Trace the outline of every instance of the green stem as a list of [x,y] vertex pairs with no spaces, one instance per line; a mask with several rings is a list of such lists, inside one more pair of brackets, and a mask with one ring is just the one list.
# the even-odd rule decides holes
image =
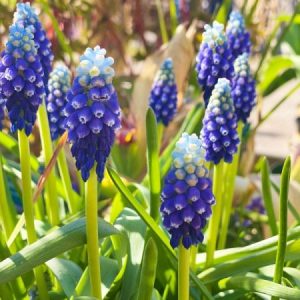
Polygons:
[[59,171],[61,177],[64,190],[66,199],[69,209],[72,215],[78,211],[78,204],[76,203],[74,198],[72,194],[73,190],[71,181],[68,168],[67,161],[65,155],[64,149],[62,149],[59,154],[57,159]]
[[161,2],[160,0],[157,0],[155,1],[158,14],[160,30],[161,31],[162,39],[163,43],[167,43],[168,41],[168,35],[166,27],[166,25],[163,13]]
[[223,211],[222,224],[220,228],[220,238],[218,244],[218,249],[224,249],[226,244],[227,235],[231,212],[232,208],[232,204],[234,195],[235,179],[237,175],[238,170],[238,166],[240,154],[242,135],[243,123],[239,121],[238,125],[238,129],[237,129],[240,140],[237,153],[234,155],[233,160],[231,164],[226,164],[225,171],[225,176],[226,180],[224,184],[225,185],[224,192],[224,207]]
[[282,42],[290,27],[294,22],[295,19],[299,12],[300,5],[298,4],[295,9],[292,15],[291,16],[289,21],[281,32],[279,38],[278,36],[277,42],[276,44],[272,50],[272,54],[275,55],[278,50],[278,49]]
[[189,300],[189,275],[190,255],[190,249],[185,249],[181,242],[179,245],[178,254],[178,299],[183,300]]
[[[287,238],[287,205],[288,201],[289,181],[290,179],[291,161],[289,156],[284,163],[282,174],[281,176],[280,197],[280,207],[279,212],[280,210],[279,219],[279,234],[277,249],[274,277],[273,281],[280,284],[282,279],[283,270],[285,257]],[[273,300],[280,299],[277,297],[272,297]]]
[[216,247],[217,237],[219,230],[219,226],[221,217],[221,213],[223,201],[222,202],[223,192],[223,167],[224,163],[222,159],[218,165],[214,165],[213,186],[213,193],[216,199],[216,203],[213,207],[212,212],[212,216],[208,228],[207,245],[207,249],[206,253],[207,255],[206,264],[206,268],[210,267],[213,264],[214,254]]
[[[30,157],[30,153],[29,142],[28,138],[24,132],[19,130],[18,133],[19,147],[20,155],[20,159],[22,178],[22,195],[23,205],[27,235],[28,244],[34,243],[37,238],[34,225],[34,213],[32,197],[31,176],[31,169],[29,157]],[[46,284],[43,275],[43,271],[41,266],[33,270],[35,275],[39,293],[41,299],[49,300]]]
[[[57,225],[59,222],[59,206],[57,193],[55,173],[55,169],[53,168],[50,173],[48,177],[47,181],[45,185],[45,192],[47,213],[49,218],[50,223],[53,225]],[[52,157],[53,153],[52,143],[49,126],[48,118],[45,103],[43,102],[38,111],[38,118],[40,129],[40,134],[42,147],[45,159],[45,164],[48,165]]]
[[98,184],[96,172],[94,167],[91,171],[90,176],[88,180],[85,185],[86,212],[86,224],[87,244],[88,262],[90,277],[92,291],[92,295],[98,299],[102,300],[101,289],[101,279],[99,254],[98,233],[98,194],[97,190]]
[[177,22],[178,18],[176,11],[176,7],[175,2],[174,0],[170,0],[169,3],[170,18],[171,24],[172,33],[174,34],[176,30],[177,26]]
[[193,272],[197,271],[196,270],[196,258],[198,251],[198,247],[196,245],[192,245],[190,251],[191,256],[190,261],[190,266]]

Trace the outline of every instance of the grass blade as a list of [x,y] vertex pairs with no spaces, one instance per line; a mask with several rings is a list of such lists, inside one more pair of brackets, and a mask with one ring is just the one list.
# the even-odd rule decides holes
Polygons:
[[[289,156],[285,161],[281,177],[280,198],[280,207],[279,226],[279,230],[278,249],[276,257],[274,280],[275,283],[281,283],[283,271],[285,257],[287,237],[287,208],[288,198],[289,184],[291,165],[291,160]],[[278,299],[278,297],[274,297],[273,300]]]
[[156,221],[158,221],[159,217],[160,196],[161,188],[160,172],[159,155],[158,143],[157,128],[157,124],[155,115],[152,109],[150,107],[147,112],[146,121],[147,148],[147,157],[148,169],[150,188],[150,214],[152,218]]
[[262,162],[261,173],[261,181],[262,187],[263,199],[268,217],[268,220],[272,235],[277,235],[278,233],[275,215],[273,205],[271,190],[270,175],[268,162],[266,158],[265,156]]
[[226,279],[222,280],[219,284],[219,288],[234,289],[241,289],[252,292],[257,292],[276,297],[284,299],[300,299],[300,290],[284,286],[265,280],[257,278],[248,277],[242,276],[233,277]]

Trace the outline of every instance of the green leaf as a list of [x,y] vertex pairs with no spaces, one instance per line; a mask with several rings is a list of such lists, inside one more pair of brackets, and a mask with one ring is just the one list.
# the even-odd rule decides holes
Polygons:
[[263,71],[262,72],[260,85],[259,83],[258,88],[264,95],[264,92],[268,89],[271,84],[276,78],[280,77],[282,73],[289,69],[294,68],[294,64],[293,60],[289,57],[288,56],[278,55],[279,56],[274,56],[269,58]]
[[300,288],[300,270],[296,269],[297,268],[285,267],[283,270],[285,276],[290,278],[297,287]]
[[288,196],[289,186],[291,166],[291,160],[289,156],[285,161],[282,172],[281,176],[280,193],[280,198],[279,221],[279,231],[278,235],[279,235],[275,265],[274,280],[275,283],[281,283],[285,258],[287,239],[287,232],[288,226],[287,228]]
[[147,164],[149,177],[150,195],[150,214],[154,220],[158,221],[159,217],[160,196],[161,186],[160,170],[159,155],[159,146],[157,130],[157,126],[156,117],[152,109],[153,108],[149,108],[147,112],[146,119],[146,125],[147,147]]
[[247,291],[263,293],[264,294],[284,299],[300,299],[300,290],[288,287],[275,283],[266,280],[255,278],[243,276],[235,276],[237,277],[232,277],[224,279],[219,282],[219,287],[222,289],[242,289]]
[[[169,243],[169,241],[166,235],[151,217],[147,213],[141,205],[135,199],[116,172],[112,169],[108,168],[108,172],[112,180],[120,192],[131,206],[133,208],[146,224],[150,230],[152,234],[157,240],[169,253],[173,263],[174,268],[177,268],[177,258],[174,252]],[[190,277],[195,284],[198,289],[209,299],[213,299],[211,295],[207,289],[197,278],[193,272],[190,272]]]
[[124,245],[128,254],[128,260],[120,294],[120,299],[130,299],[133,295],[136,290],[138,283],[138,276],[142,259],[143,252],[144,246],[144,237],[146,233],[146,227],[138,215],[132,209],[125,208],[124,210],[117,220],[115,224],[119,230],[126,236],[126,241],[127,241]]
[[69,260],[58,258],[54,258],[45,263],[48,267],[53,273],[57,279],[66,295],[69,299],[72,296],[75,290],[77,284],[82,274],[82,271],[80,267],[73,262]]
[[[34,243],[25,247],[17,253],[10,257],[0,262],[0,283],[5,283],[31,270],[35,267],[71,249],[86,243],[86,222],[84,217],[59,228],[51,232]],[[110,224],[99,218],[98,221],[99,238],[103,238],[120,232]]]
[[[16,139],[15,139],[11,136],[0,131],[0,145],[1,145],[6,149],[8,150],[10,154],[13,154],[17,159],[19,156],[19,152],[18,143]],[[30,157],[30,162],[31,166],[34,171],[37,171],[39,167],[39,163],[36,157],[32,155]]]
[[[233,275],[237,275],[243,273],[265,266],[269,265],[274,264],[277,250],[277,247],[274,247],[255,252],[250,255],[236,259],[231,260],[227,260],[219,265],[215,265],[212,267],[203,271],[197,276],[205,283],[211,283],[216,281]],[[290,261],[299,260],[300,240],[288,242],[286,252],[285,261]]]
[[[100,257],[101,275],[102,284],[101,282],[102,297],[107,300],[106,296],[109,292],[110,288],[113,283],[119,272],[118,262],[115,260],[110,258],[104,257]],[[76,288],[76,294],[79,296],[84,296],[89,295],[92,293],[90,280],[89,271],[88,267],[87,267],[79,281],[79,282]]]
[[[142,262],[140,280],[138,290],[138,295],[137,299],[140,300],[151,300],[152,296],[152,292],[154,288],[154,285],[156,276],[157,260],[158,252],[157,247],[154,240],[150,237],[147,242],[145,246],[144,251]],[[159,297],[160,299],[160,295],[158,293]]]
[[222,4],[218,11],[217,16],[216,14],[215,20],[219,22],[220,23],[225,24],[227,21],[228,16],[230,12],[230,10],[232,6],[232,1],[230,0],[225,0],[221,2],[223,3]]
[[263,195],[263,199],[268,217],[268,220],[272,235],[276,235],[278,233],[276,221],[273,204],[271,190],[270,175],[269,170],[269,166],[266,158],[264,157],[263,162],[262,160],[261,175],[262,189]]

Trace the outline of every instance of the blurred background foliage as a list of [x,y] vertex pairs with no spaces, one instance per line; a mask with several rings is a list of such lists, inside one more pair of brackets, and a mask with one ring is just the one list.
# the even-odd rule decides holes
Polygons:
[[[51,1],[37,0],[32,2],[38,11],[53,46],[53,51],[57,60],[63,60],[74,74],[74,67],[86,47],[93,47],[98,44],[107,49],[110,56],[114,57],[117,76],[115,82],[123,112],[122,129],[118,134],[113,153],[113,158],[120,173],[134,179],[141,179],[145,172],[145,115],[148,104],[148,96],[154,75],[164,57],[171,56],[175,62],[175,70],[179,92],[179,114],[165,134],[165,144],[177,131],[187,113],[196,102],[202,102],[201,94],[197,84],[193,68],[195,54],[200,43],[204,25],[215,19],[225,24],[231,9],[240,9],[244,15],[253,43],[251,66],[258,82],[258,103],[262,103],[262,97],[269,94],[288,81],[298,77],[300,68],[300,46],[298,39],[300,32],[300,16],[298,12],[297,1],[293,0],[282,1],[278,0],[216,0],[212,1],[202,0],[60,0]],[[7,28],[11,23],[16,0],[0,0],[0,51],[5,46]],[[40,152],[39,138],[36,133],[33,137],[33,151],[37,156]],[[261,105],[258,105],[257,118],[259,123]]]

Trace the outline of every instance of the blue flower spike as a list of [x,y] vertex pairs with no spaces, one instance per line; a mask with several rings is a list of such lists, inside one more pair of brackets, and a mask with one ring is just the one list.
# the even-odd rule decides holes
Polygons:
[[80,63],[76,71],[76,75],[72,87],[68,93],[67,98],[68,102],[64,110],[66,116],[65,125],[68,131],[68,140],[72,144],[71,151],[76,161],[76,168],[81,171],[82,178],[85,182],[89,178],[90,172],[96,162],[96,172],[98,176],[98,180],[102,181],[106,161],[114,141],[116,130],[120,128],[120,109],[116,92],[112,84],[114,73],[112,66],[114,60],[110,57],[106,57],[106,50],[97,46],[93,49],[88,47],[85,52],[80,58]]
[[13,133],[19,130],[25,129],[26,136],[30,134],[35,121],[38,108],[45,94],[45,90],[42,77],[43,71],[34,41],[33,30],[32,26],[24,27],[17,23],[10,26],[8,40],[5,50],[0,54],[0,97],[5,103],[11,123],[11,130]]
[[168,125],[173,119],[176,113],[177,109],[177,89],[173,67],[173,62],[171,58],[167,58],[162,64],[156,76],[151,90],[149,102],[150,107],[152,108],[156,116],[157,122],[161,122],[164,126],[168,126]]
[[210,178],[208,176],[208,171],[204,165],[204,149],[202,148],[201,141],[195,134],[189,135],[184,132],[177,143],[173,155],[173,163],[171,168],[165,179],[161,196],[162,200],[161,211],[163,219],[163,224],[170,234],[171,238],[170,242],[172,247],[176,248],[181,241],[183,245],[187,250],[191,245],[196,245],[203,241],[203,233],[201,232],[212,212],[211,207],[215,202],[211,187],[212,185]]
[[46,33],[41,24],[37,15],[32,7],[31,7],[29,2],[27,3],[18,3],[16,11],[14,14],[14,23],[18,23],[24,27],[32,26],[33,29],[34,39],[44,72],[43,80],[46,88],[47,86],[48,79],[52,68],[52,64],[54,57],[51,48],[51,43],[47,37]]
[[256,98],[255,81],[252,77],[248,60],[248,55],[245,53],[238,57],[235,61],[234,65],[235,71],[235,75],[232,81],[232,96],[238,121],[242,120],[245,124],[252,110],[256,103]]
[[66,97],[67,93],[70,88],[71,84],[71,74],[68,68],[63,64],[58,64],[53,70],[50,74],[48,85],[47,105],[47,109],[51,134],[53,140],[55,140],[63,134],[65,130],[64,122],[65,120],[64,108],[67,102]]
[[234,62],[233,56],[230,48],[227,41],[224,31],[224,25],[214,21],[212,26],[206,24],[204,28],[203,39],[198,53],[196,59],[196,65],[197,79],[199,84],[202,88],[204,92],[204,97],[205,105],[208,106],[208,101],[211,95],[213,89],[219,78],[226,78],[231,80],[234,74],[233,62]]
[[244,19],[241,13],[237,11],[232,11],[230,15],[226,30],[226,34],[229,46],[232,51],[232,53],[235,60],[239,55],[240,55],[244,53],[250,54],[251,48],[250,34],[249,33],[246,29]]
[[214,88],[207,107],[203,121],[203,126],[200,134],[205,150],[205,160],[210,161],[217,165],[222,159],[228,163],[232,162],[233,155],[237,152],[237,148],[239,143],[239,139],[237,131],[237,120],[231,95],[231,91],[230,82],[224,78],[220,78]]

